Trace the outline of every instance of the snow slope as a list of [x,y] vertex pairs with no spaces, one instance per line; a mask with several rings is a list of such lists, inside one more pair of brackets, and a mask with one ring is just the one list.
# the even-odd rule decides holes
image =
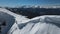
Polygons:
[[[6,19],[6,21],[9,21],[9,22],[7,22],[8,24],[13,25],[12,27],[7,25],[7,27],[11,27],[12,28],[12,27],[16,27],[16,24],[24,23],[26,20],[30,20],[27,18],[25,16],[19,15],[14,13],[4,8],[0,8],[0,17],[4,18],[2,20]],[[9,30],[9,28],[7,28],[2,30],[3,32],[6,32],[1,34],[6,34],[7,31]],[[13,19],[15,19],[15,21],[13,22]],[[9,20],[10,18],[11,20]],[[1,19],[0,20],[1,21]],[[10,22],[10,23],[9,22]],[[10,23],[11,23],[11,24]],[[6,30],[7,30],[7,31]],[[12,31],[12,30],[11,30]]]
[[[20,23],[20,26],[16,25],[16,29],[12,32],[8,33],[11,34],[60,34],[60,16],[58,15],[51,15],[47,16],[49,15],[46,15],[42,16],[36,17],[30,20],[23,24],[22,25],[24,25],[21,29],[17,29],[22,26],[21,25]],[[13,26],[12,28],[14,28]]]
[[14,16],[18,23],[19,22],[23,19],[24,21],[22,22],[25,22],[25,18],[27,21],[28,17],[27,19],[26,16],[19,15],[8,10],[3,8],[0,8],[0,11],[4,12],[10,15]]
[[[9,29],[10,29],[13,24],[14,24],[15,20],[13,16],[6,13],[2,11],[0,11],[0,34],[6,34]],[[4,10],[2,9],[0,9],[0,10]]]
[[[19,15],[9,11],[10,11],[3,8],[0,8],[0,12],[8,13],[6,15],[8,14],[15,17],[15,22],[9,31],[8,34],[60,34],[60,16],[59,15],[49,15],[49,16],[48,15],[40,16],[39,17],[35,17],[36,18],[28,19],[28,18],[26,18],[25,16]],[[7,21],[11,22],[8,19]],[[3,16],[5,16],[3,15]],[[0,14],[1,15],[1,14]],[[1,16],[0,16],[1,17]],[[6,18],[6,17],[5,17]],[[4,29],[5,30],[5,29]],[[3,34],[4,34],[4,33]]]

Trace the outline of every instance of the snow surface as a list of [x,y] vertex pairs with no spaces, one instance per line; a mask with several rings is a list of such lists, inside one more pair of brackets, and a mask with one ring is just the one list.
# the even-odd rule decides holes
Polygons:
[[[21,25],[21,23],[19,27],[19,25],[16,25],[16,29],[13,29],[15,30],[12,29],[10,30],[9,34],[60,34],[60,16],[58,15],[51,15],[47,16],[49,15],[43,15],[45,16],[41,16],[30,19],[30,20],[23,24],[22,25],[25,25],[20,29],[18,28],[22,26]],[[11,30],[14,30],[12,32],[11,31]],[[15,27],[11,27],[13,28]]]
[[21,22],[24,23],[26,19],[27,20],[29,19],[25,17],[27,16],[25,16],[19,15],[8,10],[3,8],[0,8],[0,13],[1,11],[13,16],[14,16],[17,21],[17,23],[20,23],[22,19],[25,20]]
[[[3,20],[6,19],[7,23],[11,25],[13,24],[13,26],[11,27],[11,26],[9,26],[7,25],[6,29],[4,29],[2,28],[3,30],[2,31],[4,32],[0,34],[6,34],[7,31],[10,29],[8,27],[11,27],[12,29],[15,29],[16,28],[16,23],[17,25],[21,23],[23,23],[26,22],[26,20],[30,20],[30,19],[26,18],[26,16],[18,15],[18,14],[16,14],[4,8],[0,8],[0,17],[1,17],[1,19],[0,20],[1,21],[1,19]],[[15,19],[15,22],[13,22],[13,19]],[[14,28],[12,28],[12,27],[14,27]],[[9,23],[9,22],[11,22]],[[3,18],[3,19],[2,19]],[[10,19],[11,19],[11,20]],[[11,24],[10,24],[11,23]],[[12,30],[11,31],[12,31]]]
[[[60,34],[60,16],[59,15],[49,15],[49,16],[48,15],[40,16],[39,17],[35,17],[36,18],[28,19],[28,18],[26,18],[25,16],[19,15],[12,12],[6,9],[3,8],[0,8],[0,12],[3,12],[8,14],[12,16],[15,18],[15,21],[12,27],[11,28],[8,32],[7,34]],[[9,21],[8,19],[7,21]],[[5,15],[5,16],[7,16]],[[4,16],[4,15],[3,15]],[[6,17],[5,17],[6,18]]]

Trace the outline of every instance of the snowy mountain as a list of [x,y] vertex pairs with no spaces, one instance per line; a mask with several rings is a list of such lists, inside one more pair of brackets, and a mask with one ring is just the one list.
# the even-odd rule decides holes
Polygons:
[[0,25],[1,30],[0,28],[0,34],[7,34],[7,33],[12,26],[13,24],[17,23],[18,24],[23,23],[27,20],[29,19],[24,16],[16,14],[4,8],[0,8],[0,23],[1,27]]
[[[0,8],[0,27],[1,29],[0,34],[56,34],[60,34],[60,16],[58,15],[45,15],[37,17],[30,19],[26,18],[26,16],[19,15],[12,12],[4,8]],[[6,24],[5,25],[5,23],[6,23]],[[8,32],[9,33],[7,33],[7,32]]]
[[60,16],[58,15],[51,15],[47,16],[49,15],[43,15],[45,16],[41,16],[33,18],[30,20],[22,24],[20,24],[20,26],[16,24],[16,25],[15,29],[13,30],[12,28],[14,28],[13,26],[10,31],[9,30],[9,34],[60,34]]

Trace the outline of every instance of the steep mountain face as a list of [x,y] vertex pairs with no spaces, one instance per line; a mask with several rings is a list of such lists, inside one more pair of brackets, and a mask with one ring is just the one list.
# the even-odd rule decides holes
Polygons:
[[[8,31],[14,23],[15,22],[15,18],[11,15],[4,12],[6,10],[2,11],[1,10],[0,8],[0,34],[7,34]],[[2,8],[2,10],[3,10],[3,9]]]
[[[45,16],[40,16],[32,19],[28,21],[25,23],[18,25],[19,24],[15,24],[16,26],[14,30],[12,29],[8,32],[11,32],[9,34],[60,34],[60,16],[56,15],[51,15],[47,16],[49,15],[43,15]],[[11,27],[13,28],[15,27]],[[11,31],[11,30],[12,30],[13,31]]]
[[[21,24],[19,23],[21,22],[23,23],[27,20],[29,19],[24,16],[16,14],[4,8],[0,8],[0,34],[7,34],[7,33],[14,23],[15,24],[17,21],[17,24]],[[24,21],[22,21],[22,20],[23,20]]]

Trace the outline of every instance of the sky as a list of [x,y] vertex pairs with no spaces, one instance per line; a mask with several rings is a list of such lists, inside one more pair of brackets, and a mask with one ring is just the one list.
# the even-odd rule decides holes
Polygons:
[[47,5],[60,5],[60,0],[0,0],[0,6],[17,6],[28,5],[44,5],[42,6]]

